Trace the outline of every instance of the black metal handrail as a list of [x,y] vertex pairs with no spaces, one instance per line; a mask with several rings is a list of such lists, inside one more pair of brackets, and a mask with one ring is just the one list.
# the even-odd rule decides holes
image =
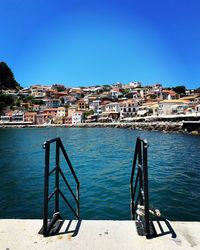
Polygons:
[[[130,181],[130,185],[131,207],[131,218],[132,220],[136,219],[141,224],[142,224],[143,235],[146,235],[147,238],[150,238],[150,231],[149,210],[149,204],[148,183],[148,177],[147,156],[147,152],[148,144],[146,140],[142,140],[141,138],[137,137],[134,156]],[[142,215],[137,213],[138,212],[138,208],[142,208],[143,209],[143,213]]]
[[[62,218],[60,214],[59,198],[62,197],[62,198],[71,210],[77,219],[80,219],[80,198],[79,194],[80,190],[80,184],[64,147],[60,138],[59,137],[47,141],[42,145],[45,150],[45,171],[44,176],[45,174],[44,181],[44,198],[43,221],[43,225],[39,233],[45,235],[43,236],[48,236],[51,232],[51,230],[59,227],[59,222]],[[76,183],[76,193],[74,193],[63,172],[60,166],[60,153],[61,151],[67,163]],[[71,194],[76,204],[76,210],[72,207],[70,203],[64,195],[60,188],[60,175],[63,180]],[[50,162],[50,144],[56,143],[55,156],[55,167],[49,172]],[[49,201],[53,198],[51,197],[55,197],[54,212],[52,220],[48,223],[48,207]],[[49,195],[49,176],[54,173],[55,171],[55,188],[53,192]],[[57,222],[57,226],[55,226],[56,224]]]

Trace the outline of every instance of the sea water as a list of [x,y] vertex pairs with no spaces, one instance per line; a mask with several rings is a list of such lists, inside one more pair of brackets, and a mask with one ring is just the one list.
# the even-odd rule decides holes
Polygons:
[[[150,205],[155,208],[158,208],[165,217],[171,220],[194,221],[200,221],[200,137],[191,135],[133,130],[114,128],[13,128],[9,129],[0,129],[0,218],[42,218],[43,210],[44,166],[44,150],[42,147],[43,141],[56,137],[61,138],[80,182],[80,211],[82,219],[97,219],[130,220],[130,177],[136,137],[139,136],[149,141],[148,157],[149,177],[149,189]],[[64,218],[73,218],[71,211],[66,207],[61,198],[60,199],[61,213]],[[67,167],[61,156],[61,163],[63,171],[69,181],[73,181]],[[67,191],[64,183],[61,183],[61,189],[70,202],[71,196]],[[51,169],[55,164],[54,156],[55,156],[53,145],[52,148]],[[54,175],[50,179],[50,192],[54,187]],[[53,199],[49,210],[53,209]]]

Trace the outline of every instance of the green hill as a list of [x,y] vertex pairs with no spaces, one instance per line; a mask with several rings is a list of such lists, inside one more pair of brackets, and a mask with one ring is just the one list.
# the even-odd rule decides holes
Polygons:
[[21,88],[21,87],[17,81],[15,80],[14,75],[11,70],[5,62],[0,62],[0,90],[14,89],[17,90]]

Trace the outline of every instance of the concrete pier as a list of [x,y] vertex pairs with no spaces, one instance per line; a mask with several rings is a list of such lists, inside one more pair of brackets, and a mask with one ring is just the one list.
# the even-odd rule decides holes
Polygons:
[[163,232],[160,231],[159,227],[155,225],[158,236],[152,239],[147,240],[146,237],[138,235],[134,221],[85,221],[87,220],[79,221],[65,221],[61,229],[60,233],[54,236],[47,237],[37,234],[42,225],[42,220],[30,220],[0,219],[0,250],[32,250],[36,249],[41,250],[45,249],[52,250],[66,249],[83,250],[134,250],[132,249],[141,250],[148,250],[152,249],[165,250],[173,249],[174,250],[179,249],[183,250],[194,249],[200,249],[200,222],[170,222],[171,225],[177,237],[172,238],[172,235],[168,230],[163,222],[162,223]]

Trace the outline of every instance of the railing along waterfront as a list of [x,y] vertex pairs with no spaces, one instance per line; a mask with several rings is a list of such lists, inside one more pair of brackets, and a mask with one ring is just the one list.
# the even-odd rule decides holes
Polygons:
[[[44,197],[43,220],[43,225],[39,233],[44,235],[42,236],[47,236],[56,233],[62,225],[63,221],[60,212],[60,195],[63,200],[70,209],[77,219],[80,219],[80,198],[79,194],[80,190],[80,184],[70,161],[67,154],[62,142],[60,138],[55,138],[44,142],[43,147],[45,150],[45,162],[44,185]],[[67,164],[76,183],[76,193],[74,193],[63,172],[60,166],[60,152],[62,153]],[[66,186],[70,192],[74,200],[76,205],[76,209],[74,209],[68,200],[63,193],[60,188],[60,178],[61,176]],[[55,167],[49,172],[50,164],[50,145],[55,143]],[[52,218],[49,222],[48,218],[49,206],[49,201],[55,196],[54,205],[54,213]],[[53,192],[49,195],[49,177],[55,172],[55,188]]]

